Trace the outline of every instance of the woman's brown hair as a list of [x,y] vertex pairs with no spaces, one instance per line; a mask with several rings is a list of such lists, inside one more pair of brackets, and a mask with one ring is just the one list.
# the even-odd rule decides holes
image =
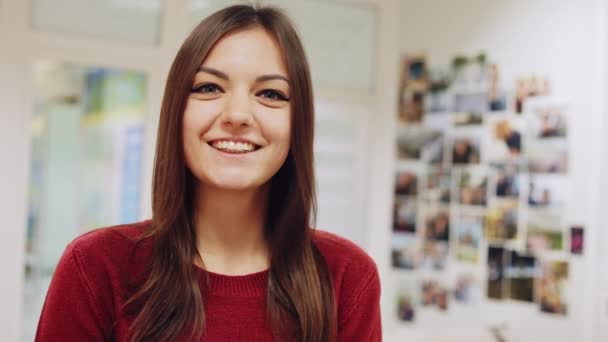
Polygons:
[[271,180],[265,226],[265,233],[271,254],[267,296],[268,316],[276,338],[310,342],[325,342],[334,340],[336,332],[336,313],[331,276],[326,262],[312,241],[309,223],[316,210],[313,153],[314,106],[309,68],[301,42],[289,18],[276,8],[239,5],[222,9],[203,20],[192,32],[180,48],[169,72],[161,109],[157,140],[152,189],[152,224],[144,236],[153,240],[153,248],[146,280],[128,300],[125,307],[136,306],[131,332],[132,341],[171,341],[183,336],[199,340],[205,331],[203,292],[199,287],[199,278],[192,263],[196,253],[196,235],[193,219],[196,179],[185,165],[182,137],[182,120],[193,77],[216,43],[227,34],[254,28],[263,29],[273,37],[281,50],[290,82],[291,132],[290,150],[285,162]]

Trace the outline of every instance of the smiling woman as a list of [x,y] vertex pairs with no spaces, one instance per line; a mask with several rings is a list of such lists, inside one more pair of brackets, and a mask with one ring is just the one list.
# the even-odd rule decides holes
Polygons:
[[315,185],[313,167],[313,142],[314,112],[310,74],[302,45],[289,19],[280,10],[240,5],[225,8],[202,21],[184,42],[174,61],[168,77],[160,118],[154,170],[152,219],[134,224],[99,229],[79,237],[68,245],[53,277],[38,327],[36,341],[233,341],[381,341],[379,297],[380,285],[376,265],[363,250],[341,237],[312,228],[309,222],[315,211]]

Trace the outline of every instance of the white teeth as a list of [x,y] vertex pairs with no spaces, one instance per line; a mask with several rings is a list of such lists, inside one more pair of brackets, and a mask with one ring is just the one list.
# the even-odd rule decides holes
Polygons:
[[254,145],[249,143],[242,142],[228,141],[216,141],[212,143],[213,147],[220,150],[230,152],[250,152],[254,150]]

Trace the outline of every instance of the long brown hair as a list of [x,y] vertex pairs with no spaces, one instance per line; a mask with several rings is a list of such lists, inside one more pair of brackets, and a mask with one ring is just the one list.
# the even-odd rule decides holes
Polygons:
[[265,233],[271,254],[267,296],[268,315],[276,337],[288,335],[290,340],[327,342],[336,339],[336,309],[330,272],[325,260],[313,243],[309,223],[316,210],[313,152],[314,106],[309,68],[301,42],[289,18],[276,8],[238,5],[225,8],[209,16],[196,27],[182,45],[170,69],[163,99],[158,130],[152,189],[152,222],[144,237],[152,237],[153,247],[146,281],[129,299],[124,306],[136,305],[131,331],[133,341],[170,341],[184,335],[199,340],[204,333],[204,291],[200,291],[198,278],[192,264],[196,251],[196,234],[193,222],[195,178],[185,165],[182,137],[182,120],[193,77],[216,43],[224,36],[235,31],[256,28],[264,29],[275,39],[282,53],[290,81],[291,95],[291,136],[290,149],[286,161],[270,181],[270,193],[265,225]]

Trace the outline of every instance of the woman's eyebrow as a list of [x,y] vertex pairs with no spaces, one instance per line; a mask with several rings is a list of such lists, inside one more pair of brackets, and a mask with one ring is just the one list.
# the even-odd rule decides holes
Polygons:
[[217,77],[224,80],[228,81],[229,79],[228,75],[225,73],[216,69],[211,68],[202,66],[200,68],[199,66],[198,72],[203,72],[208,73]]
[[259,76],[256,78],[256,82],[262,82],[272,80],[282,80],[288,83],[289,84],[290,83],[288,79],[286,77],[279,74],[272,74],[268,75],[265,75]]
[[[204,72],[215,76],[219,78],[228,81],[230,77],[225,73],[219,70],[213,68],[201,66],[198,70],[198,72]],[[262,75],[257,77],[255,81],[257,83],[273,80],[282,80],[290,84],[289,80],[285,76],[278,74],[269,74],[267,75]]]

